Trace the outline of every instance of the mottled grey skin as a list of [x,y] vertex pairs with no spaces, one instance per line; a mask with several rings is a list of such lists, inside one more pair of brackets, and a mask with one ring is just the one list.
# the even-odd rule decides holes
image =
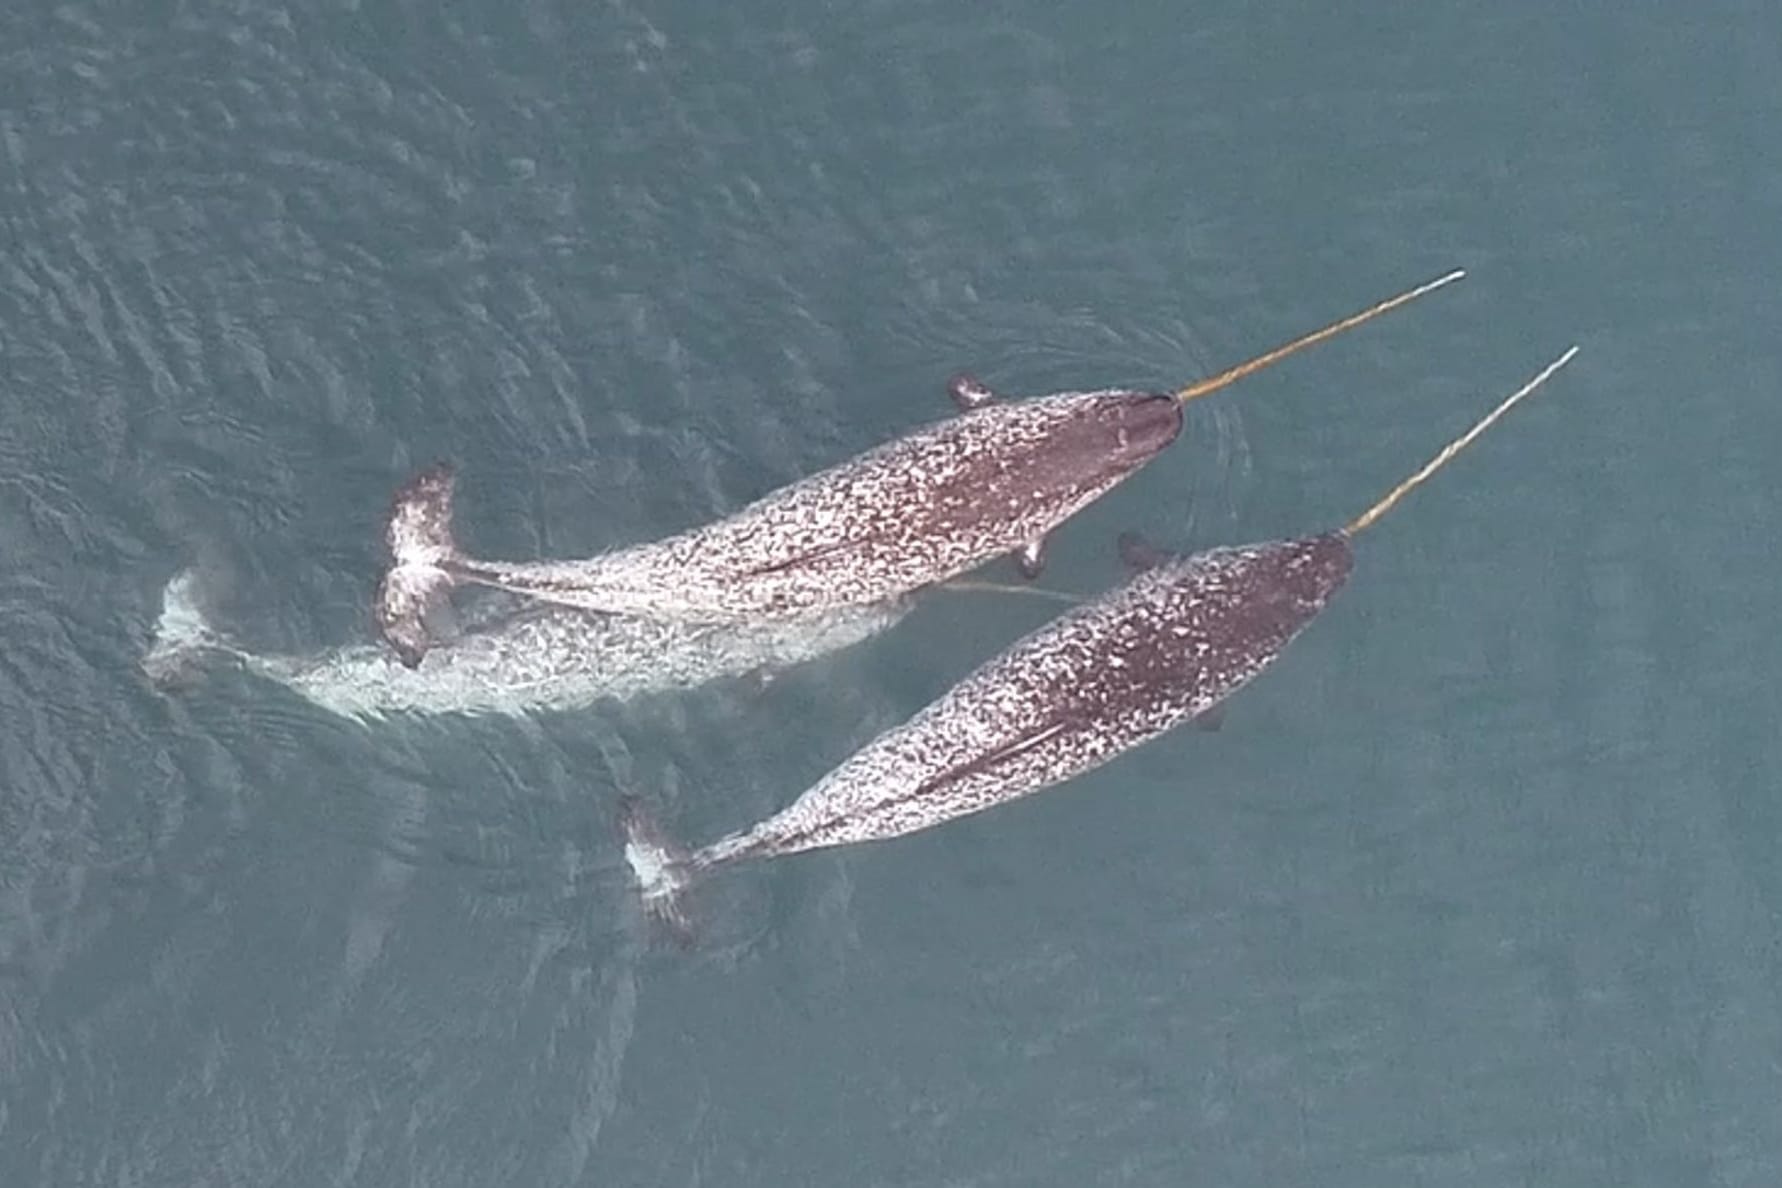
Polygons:
[[882,734],[784,809],[754,826],[683,857],[653,834],[637,801],[625,804],[626,852],[646,906],[659,915],[677,916],[677,897],[692,878],[728,862],[896,837],[995,806],[1080,774],[1190,719],[1214,713],[1226,698],[1272,664],[1345,583],[1352,568],[1351,542],[1579,353],[1574,345],[1340,530],[1300,539],[1211,550],[1182,560],[1166,561],[1135,536],[1122,539],[1121,552],[1141,573],[1127,584],[1035,631],[983,666],[904,725]]
[[564,711],[700,686],[716,680],[778,671],[867,639],[902,619],[910,604],[899,601],[764,623],[699,624],[603,615],[498,595],[467,611],[461,630],[411,669],[376,642],[351,644],[304,655],[265,654],[248,650],[205,623],[190,574],[183,574],[168,586],[154,644],[143,661],[150,678],[164,686],[194,678],[207,663],[222,659],[289,688],[315,704],[348,718],[373,719],[394,714],[525,715],[541,711]]
[[1156,564],[1105,596],[1056,618],[989,661],[905,724],[883,733],[773,817],[683,857],[655,849],[640,806],[627,804],[628,853],[651,908],[670,911],[679,890],[692,876],[729,862],[896,837],[1005,803],[1081,774],[1213,708],[1271,664],[1348,578],[1352,557],[1347,537],[1333,533],[1304,539],[1219,549]]
[[474,560],[459,553],[451,538],[451,471],[443,465],[424,472],[397,494],[388,536],[394,564],[380,587],[379,628],[404,659],[416,662],[430,644],[426,618],[452,584],[471,581],[587,609],[683,620],[736,621],[871,604],[941,582],[1005,553],[1021,553],[1024,571],[1037,572],[1044,535],[1148,462],[1173,441],[1181,428],[1182,409],[1172,396],[1123,391],[1067,393],[1009,402],[980,399],[982,388],[962,379],[954,384],[955,398],[966,410],[778,490],[725,518],[687,532],[578,561],[508,563]]

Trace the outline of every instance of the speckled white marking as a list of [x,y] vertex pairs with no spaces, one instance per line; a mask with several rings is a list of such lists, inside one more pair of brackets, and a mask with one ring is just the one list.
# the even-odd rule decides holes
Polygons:
[[199,610],[190,574],[183,574],[168,586],[155,643],[143,663],[152,678],[169,682],[205,656],[226,655],[258,675],[279,682],[326,709],[348,717],[369,718],[398,712],[521,715],[537,711],[579,709],[603,700],[623,700],[700,685],[713,680],[784,668],[857,643],[893,625],[908,611],[904,601],[760,623],[694,624],[606,615],[534,603],[517,612],[504,608],[468,625],[461,637],[432,649],[418,668],[406,668],[389,650],[374,644],[347,645],[302,657],[249,652],[210,629]]
[[735,860],[894,837],[988,808],[1079,775],[1213,707],[1272,663],[1346,578],[1351,557],[1344,537],[1330,536],[1215,550],[1150,569],[1108,595],[1061,616],[986,663],[911,720],[877,737],[778,814],[692,854],[687,868],[696,870]]
[[[525,593],[566,605],[675,618],[725,620],[874,603],[950,578],[989,559],[1033,543],[1124,478],[1172,441],[1180,426],[1180,411],[1169,397],[1114,390],[1060,394],[980,407],[922,429],[776,491],[722,520],[668,538],[577,561],[507,563],[455,558],[447,567],[452,577]],[[399,507],[389,539],[397,561],[437,564],[433,533],[407,530],[413,521],[432,529],[437,519]]]

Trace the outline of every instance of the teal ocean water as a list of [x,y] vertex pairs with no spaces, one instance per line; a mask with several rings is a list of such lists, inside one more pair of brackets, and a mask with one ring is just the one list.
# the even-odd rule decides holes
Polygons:
[[[1782,12],[1758,3],[1095,4],[273,3],[74,3],[0,11],[0,1179],[3,1185],[1675,1185],[1772,1186],[1782,1175],[1782,648],[1777,641],[1782,424]],[[1455,266],[1467,281],[1191,408],[1183,441],[1056,538],[1047,583],[1087,594],[1119,580],[1113,537],[1129,527],[1187,549],[1337,526],[1570,343],[1579,359],[1360,545],[1352,584],[1275,669],[1231,701],[1221,732],[1181,731],[1073,784],[921,836],[730,871],[706,889],[704,941],[686,953],[647,943],[611,820],[620,793],[644,793],[694,841],[752,823],[1053,611],[1042,601],[938,594],[887,634],[778,677],[522,720],[430,717],[358,726],[243,673],[158,692],[139,670],[169,577],[196,564],[221,620],[256,649],[306,651],[365,637],[389,492],[425,461],[458,463],[462,535],[488,555],[570,557],[684,528],[947,412],[946,377],[969,368],[1006,393],[1181,384]]]

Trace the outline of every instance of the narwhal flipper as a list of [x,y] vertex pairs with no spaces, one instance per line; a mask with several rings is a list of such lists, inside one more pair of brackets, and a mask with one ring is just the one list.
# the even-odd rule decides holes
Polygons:
[[991,404],[997,399],[994,393],[973,376],[966,374],[953,376],[948,385],[948,392],[952,401],[960,412],[968,412]]
[[374,615],[379,632],[407,667],[417,667],[433,642],[453,629],[449,593],[456,581],[448,566],[460,556],[452,535],[454,470],[443,461],[423,469],[400,487],[393,499],[386,530],[386,541],[392,563],[380,582],[375,598]]

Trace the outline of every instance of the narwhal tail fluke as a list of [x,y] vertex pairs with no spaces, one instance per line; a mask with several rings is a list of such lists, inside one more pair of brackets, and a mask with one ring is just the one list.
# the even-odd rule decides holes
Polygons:
[[686,849],[666,836],[639,797],[626,794],[619,803],[619,823],[624,839],[624,854],[635,881],[641,903],[651,921],[685,947],[692,942],[694,931],[685,905],[685,895],[697,872]]
[[375,616],[379,632],[406,666],[417,667],[432,643],[431,621],[447,609],[449,592],[457,580],[449,568],[461,557],[453,536],[453,495],[456,475],[449,463],[440,462],[424,469],[404,483],[393,498],[385,535],[392,564],[379,584],[375,602]]
[[174,576],[164,589],[161,610],[156,622],[152,641],[142,660],[144,673],[154,685],[164,690],[193,680],[205,658],[237,654],[237,647],[212,626],[206,613],[197,570],[186,569]]

